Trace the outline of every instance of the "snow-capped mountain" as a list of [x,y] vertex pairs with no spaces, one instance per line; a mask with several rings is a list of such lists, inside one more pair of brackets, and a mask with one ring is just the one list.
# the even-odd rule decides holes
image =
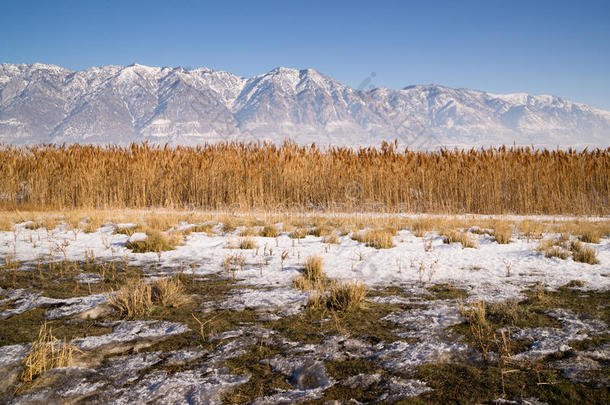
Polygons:
[[71,71],[57,66],[38,64],[26,65],[0,64],[0,142],[15,144],[54,143],[104,143],[123,144],[147,140],[158,143],[197,144],[227,140],[255,141],[264,140],[280,143],[287,139],[303,144],[310,143],[355,146],[379,145],[384,139],[417,149],[501,145],[532,145],[542,147],[610,147],[610,112],[572,102],[556,96],[517,94],[501,95],[466,89],[453,89],[437,85],[410,86],[401,90],[378,88],[368,91],[354,89],[314,70],[300,70],[281,67],[248,79],[226,72],[202,68],[196,69],[149,67],[140,65],[96,67],[80,71]]

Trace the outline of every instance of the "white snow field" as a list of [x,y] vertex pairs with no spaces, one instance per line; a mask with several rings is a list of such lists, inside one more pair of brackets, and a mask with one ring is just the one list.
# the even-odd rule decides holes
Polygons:
[[[378,249],[353,239],[355,231],[344,231],[336,243],[328,243],[324,236],[294,237],[281,222],[273,224],[280,231],[277,237],[247,236],[258,247],[240,250],[245,232],[259,234],[263,226],[237,227],[227,232],[220,222],[209,222],[206,232],[184,232],[184,239],[171,251],[134,253],[125,243],[148,239],[147,233],[121,234],[116,230],[136,227],[136,223],[108,223],[89,233],[61,224],[53,229],[35,228],[24,221],[9,231],[0,231],[0,259],[6,263],[1,274],[0,304],[0,400],[10,403],[138,403],[205,404],[246,402],[260,404],[293,403],[393,403],[417,397],[424,403],[442,402],[453,395],[444,384],[454,384],[458,374],[475,368],[498,383],[458,394],[463,402],[545,403],[578,400],[603,403],[608,395],[608,363],[610,359],[608,316],[610,281],[610,237],[602,233],[598,243],[584,243],[595,251],[597,264],[546,256],[540,245],[562,235],[546,231],[539,240],[514,231],[509,243],[499,244],[484,228],[463,228],[475,242],[475,248],[465,248],[459,243],[446,243],[436,230],[417,236],[411,228],[399,229],[392,238],[393,247]],[[89,293],[60,298],[45,296],[45,287],[11,284],[11,276],[36,272],[49,263],[117,263],[119,267],[136,267],[145,281],[180,275],[201,288],[186,307],[153,311],[149,318],[125,319],[117,316],[109,302],[110,289],[91,292],[91,286],[104,283],[104,275],[83,268],[49,282],[71,281],[75,288],[89,288]],[[71,341],[77,350],[72,366],[49,370],[28,386],[18,380],[32,341],[13,335],[8,329],[42,308],[40,322],[46,320],[61,332],[63,325],[101,328],[100,334],[81,333]],[[307,305],[312,292],[297,289],[292,282],[302,275],[307,257],[321,256],[323,273],[332,280],[364,283],[369,292],[357,313],[315,312]],[[471,305],[487,304],[488,340],[508,339],[506,354],[499,345],[485,347],[468,312]],[[528,217],[501,216],[494,219],[566,222],[605,222],[603,218]],[[521,308],[509,326],[498,310],[509,302]],[[186,231],[196,224],[177,223],[169,232]],[[226,260],[237,257],[241,264],[227,271]],[[203,288],[211,282],[221,283],[218,292]],[[530,382],[535,364],[539,381]],[[514,387],[532,383],[532,387],[519,391]],[[207,329],[204,321],[223,326]],[[578,235],[563,235],[564,240],[576,240]]]

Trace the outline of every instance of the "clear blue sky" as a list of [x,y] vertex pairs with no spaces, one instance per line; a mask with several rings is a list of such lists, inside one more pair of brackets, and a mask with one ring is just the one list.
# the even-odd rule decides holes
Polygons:
[[215,1],[209,4],[201,1],[122,1],[0,0],[0,62],[21,63],[43,62],[78,70],[96,65],[137,63],[162,66],[210,67],[248,76],[264,73],[278,66],[316,69],[354,87],[358,87],[373,71],[376,75],[370,84],[397,88],[413,84],[437,83],[453,87],[463,87],[498,92],[523,92],[557,95],[610,110],[610,1],[452,1],[286,1]]

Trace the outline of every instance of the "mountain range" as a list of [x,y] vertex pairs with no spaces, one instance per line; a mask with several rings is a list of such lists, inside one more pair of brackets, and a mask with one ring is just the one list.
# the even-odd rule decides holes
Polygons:
[[563,148],[610,147],[610,112],[550,95],[496,94],[475,90],[450,88],[439,85],[415,85],[396,90],[386,88],[354,89],[312,69],[301,70],[281,67],[251,78],[205,68],[190,69],[138,65],[94,67],[75,72],[52,64],[0,64],[0,143],[22,145],[42,143],[96,143],[124,145],[134,141],[178,145],[189,145],[227,141],[268,141],[280,143],[288,139],[300,144],[360,146],[379,145],[384,139],[417,149],[511,145],[532,145],[536,147]]

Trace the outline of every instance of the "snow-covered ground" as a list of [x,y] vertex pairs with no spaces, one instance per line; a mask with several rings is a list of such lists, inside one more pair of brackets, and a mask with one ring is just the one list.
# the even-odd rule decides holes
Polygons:
[[[159,253],[134,253],[124,246],[130,236],[114,233],[116,225],[105,225],[92,234],[59,228],[49,231],[44,229],[28,230],[23,223],[13,232],[0,232],[0,257],[10,256],[20,262],[48,261],[52,255],[56,260],[83,261],[92,255],[99,260],[128,260],[130,265],[148,265],[200,275],[216,274],[222,270],[225,257],[229,255],[242,255],[246,264],[234,275],[244,284],[266,286],[290,286],[293,279],[298,276],[307,257],[320,255],[323,259],[323,270],[329,277],[340,280],[360,280],[370,287],[382,287],[390,285],[410,285],[448,283],[468,290],[471,295],[491,301],[504,299],[517,296],[521,290],[537,282],[553,289],[574,280],[583,280],[586,288],[607,289],[610,285],[610,239],[604,238],[597,244],[588,244],[596,250],[599,263],[594,265],[556,258],[546,258],[543,252],[537,251],[539,241],[514,234],[510,244],[499,244],[487,235],[475,235],[477,248],[463,248],[460,243],[447,244],[433,231],[425,237],[417,237],[408,230],[401,230],[393,239],[395,247],[387,249],[376,249],[354,240],[348,235],[341,236],[339,244],[323,243],[323,237],[307,236],[302,239],[291,239],[285,231],[276,238],[252,237],[259,249],[242,250],[233,248],[240,240],[239,229],[223,235],[220,224],[215,227],[215,235],[209,236],[204,232],[192,233],[175,250]],[[138,233],[130,238],[137,239]]]
[[[151,279],[182,272],[201,282],[219,277],[232,281],[230,289],[216,297],[197,301],[197,317],[228,310],[238,313],[250,308],[257,314],[256,321],[238,322],[227,330],[205,335],[206,347],[184,345],[170,351],[136,352],[164,340],[193,332],[194,328],[172,320],[104,320],[108,313],[108,294],[57,299],[29,287],[0,289],[0,323],[38,308],[45,308],[44,318],[54,322],[79,323],[94,317],[100,326],[113,329],[111,333],[75,338],[77,366],[48,371],[35,388],[13,398],[13,403],[49,402],[55,401],[121,403],[221,403],[222,397],[260,377],[228,370],[225,362],[245,356],[261,344],[276,350],[257,362],[283,378],[283,386],[263,392],[252,401],[259,404],[296,403],[322,398],[331,390],[375,390],[374,401],[388,403],[432,392],[429,382],[414,377],[418,366],[434,363],[455,363],[482,364],[481,351],[450,329],[466,321],[455,299],[429,299],[429,287],[443,285],[465,290],[468,301],[502,302],[519,298],[535,285],[550,291],[577,279],[574,289],[584,297],[610,289],[610,239],[605,235],[598,244],[586,243],[596,251],[598,263],[592,265],[568,259],[548,258],[538,250],[539,242],[514,232],[509,244],[498,244],[488,233],[472,234],[477,248],[463,248],[460,243],[446,244],[434,230],[419,238],[408,229],[401,229],[393,238],[394,247],[379,250],[353,239],[349,233],[339,237],[339,243],[324,243],[324,237],[310,236],[293,240],[278,222],[280,233],[277,237],[250,236],[258,247],[254,249],[238,249],[243,227],[224,233],[222,224],[215,222],[210,233],[192,232],[173,250],[163,252],[135,253],[125,246],[126,242],[147,238],[145,234],[116,234],[117,227],[128,227],[136,224],[106,224],[90,234],[61,225],[54,229],[28,229],[23,222],[12,231],[0,231],[0,259],[18,263],[18,271],[35,270],[39,262],[113,261],[139,267]],[[367,333],[354,335],[349,332],[324,335],[318,344],[294,340],[272,322],[304,314],[309,293],[293,288],[293,280],[301,275],[307,257],[321,256],[325,275],[334,280],[360,280],[369,288],[368,305],[388,305],[392,308],[374,320],[390,326],[391,339],[371,341]],[[551,353],[572,351],[570,343],[602,338],[601,344],[578,351],[575,356],[556,359],[551,365],[573,381],[590,381],[586,373],[605,369],[610,355],[607,324],[602,320],[564,308],[547,308],[545,314],[556,326],[524,327],[509,331],[514,340],[533,342],[513,356],[514,361],[538,361]],[[0,347],[0,375],[12,384],[31,346],[25,342]],[[330,362],[364,361],[379,368],[338,378],[329,371]],[[73,278],[80,283],[100,283],[98,274],[82,272]],[[243,258],[243,265],[226,272],[226,257]],[[187,230],[192,224],[180,223],[173,230]],[[316,323],[339,322],[331,316]],[[561,221],[567,218],[544,217],[544,221]],[[0,383],[0,400],[6,386]],[[489,358],[497,360],[499,355],[492,353]],[[552,238],[559,235],[547,234],[543,238]]]

